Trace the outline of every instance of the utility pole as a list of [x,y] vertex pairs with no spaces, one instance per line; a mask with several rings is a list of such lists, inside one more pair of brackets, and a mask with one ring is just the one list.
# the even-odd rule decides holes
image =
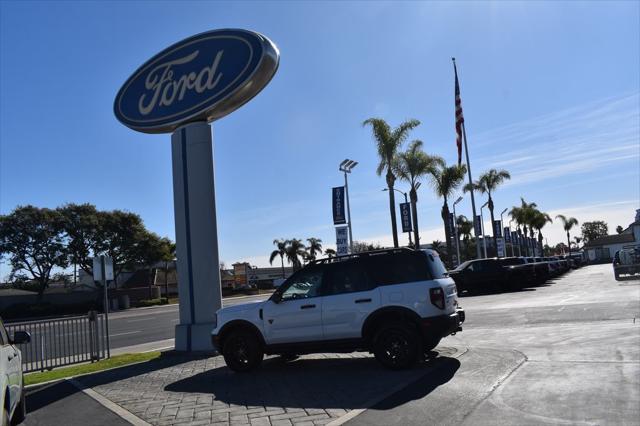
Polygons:
[[457,262],[457,266],[461,263],[460,260],[460,256],[459,239],[458,232],[457,219],[455,207],[463,198],[461,196],[453,203],[454,223],[454,231],[456,244]]

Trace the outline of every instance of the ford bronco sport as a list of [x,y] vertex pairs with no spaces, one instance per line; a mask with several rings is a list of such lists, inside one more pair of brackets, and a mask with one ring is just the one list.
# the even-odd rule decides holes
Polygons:
[[381,364],[394,370],[410,367],[425,353],[436,347],[442,338],[460,331],[465,318],[464,311],[459,307],[455,283],[449,278],[437,252],[430,250],[390,249],[322,259],[312,262],[288,278],[268,300],[222,308],[216,314],[216,325],[212,332],[212,344],[223,356],[229,368],[238,372],[251,370],[260,364],[265,354],[279,354],[286,359],[309,353],[367,351],[372,352]]

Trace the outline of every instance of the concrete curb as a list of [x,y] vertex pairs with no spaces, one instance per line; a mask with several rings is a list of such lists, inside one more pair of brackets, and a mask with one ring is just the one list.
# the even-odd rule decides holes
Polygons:
[[71,379],[68,382],[103,406],[122,418],[135,426],[151,426],[151,425],[123,408],[104,397],[92,389],[84,386],[75,380]]
[[[401,384],[391,389],[383,395],[375,397],[363,404],[364,408],[355,409],[348,412],[342,416],[328,423],[326,426],[339,426],[351,420],[382,401],[394,394],[409,386],[422,378],[432,370],[430,367],[429,369],[425,370],[424,374],[420,375],[410,382]],[[450,356],[456,359],[468,352],[469,348],[463,348],[453,347],[456,351],[456,353]]]

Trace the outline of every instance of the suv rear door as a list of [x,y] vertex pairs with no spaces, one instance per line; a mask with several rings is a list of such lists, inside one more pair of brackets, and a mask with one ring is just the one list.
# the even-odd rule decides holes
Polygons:
[[365,263],[360,259],[355,259],[327,265],[327,269],[325,273],[324,297],[322,303],[322,319],[324,339],[327,340],[357,338],[361,337],[363,323],[370,313],[377,309],[380,305],[380,294],[373,284],[365,268]]

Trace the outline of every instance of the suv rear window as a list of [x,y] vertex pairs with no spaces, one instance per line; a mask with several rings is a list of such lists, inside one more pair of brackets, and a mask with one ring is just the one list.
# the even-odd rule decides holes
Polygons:
[[430,280],[431,275],[424,260],[422,253],[417,253],[394,253],[374,254],[368,257],[368,263],[367,267],[369,274],[374,286],[381,285],[387,285]]
[[428,260],[429,269],[433,278],[434,279],[445,278],[447,275],[447,271],[445,266],[441,260],[439,254],[435,251],[425,251],[426,256]]

